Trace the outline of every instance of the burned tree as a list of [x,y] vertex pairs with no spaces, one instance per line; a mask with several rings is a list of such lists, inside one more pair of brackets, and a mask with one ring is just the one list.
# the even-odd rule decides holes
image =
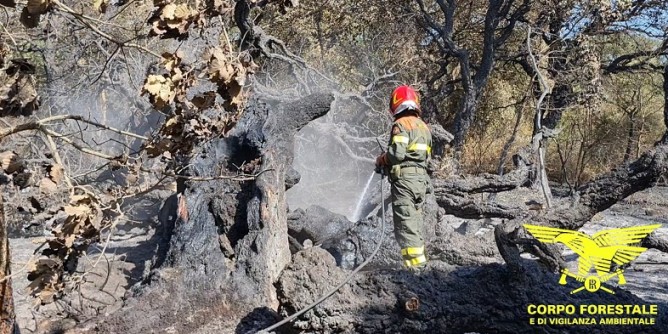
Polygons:
[[457,8],[464,3],[452,0],[440,0],[436,2],[443,18],[442,24],[430,6],[426,6],[423,0],[417,1],[423,16],[421,21],[425,30],[431,37],[432,42],[436,44],[442,57],[439,61],[440,71],[429,82],[433,84],[447,74],[449,65],[454,62],[459,68],[458,80],[450,81],[440,88],[450,92],[455,91],[451,86],[457,83],[461,84],[462,96],[455,117],[453,128],[454,144],[456,152],[456,160],[460,158],[462,148],[478,107],[482,93],[486,86],[497,58],[497,51],[508,39],[512,34],[518,21],[522,20],[531,7],[529,1],[490,1],[484,8],[485,16],[483,30],[482,50],[476,62],[471,50],[459,45],[455,27]]

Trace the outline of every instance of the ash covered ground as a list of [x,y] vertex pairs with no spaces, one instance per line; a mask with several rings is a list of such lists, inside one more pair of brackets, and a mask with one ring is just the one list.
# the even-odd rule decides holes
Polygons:
[[[385,228],[386,238],[380,253],[370,265],[335,295],[291,325],[282,327],[281,332],[330,333],[336,332],[391,333],[441,332],[446,333],[478,332],[483,333],[554,333],[587,331],[591,333],[661,333],[668,330],[668,255],[651,249],[642,254],[625,272],[627,284],[617,288],[614,279],[610,285],[617,294],[611,295],[603,292],[568,295],[579,283],[570,281],[565,287],[558,284],[559,276],[548,272],[527,255],[529,270],[520,281],[504,264],[494,244],[493,227],[501,221],[496,219],[466,220],[427,210],[427,214],[437,218],[428,222],[428,250],[431,260],[428,269],[417,275],[403,270],[399,265],[398,247],[392,237],[390,220]],[[90,272],[78,291],[72,291],[61,301],[34,309],[33,299],[25,294],[25,288],[29,283],[22,271],[43,237],[11,238],[13,280],[17,317],[22,333],[49,333],[68,329],[92,319],[100,319],[121,308],[133,285],[145,279],[158,248],[161,231],[158,217],[144,214],[143,221],[120,226],[110,238],[103,257],[98,260],[103,246],[97,246],[80,265],[79,270]],[[345,278],[351,268],[362,262],[371,252],[379,239],[381,223],[373,211],[370,218],[354,224],[342,216],[317,207],[304,209],[295,209],[288,215],[293,261],[283,272],[276,286],[280,304],[278,315],[271,310],[259,309],[243,315],[240,322],[194,328],[196,333],[240,333],[253,332],[305,306]],[[630,304],[659,304],[658,325],[647,327],[637,326],[609,327],[528,326],[527,304]],[[657,223],[665,224],[657,232],[661,237],[668,234],[665,223],[668,218],[668,187],[655,187],[633,195],[597,216],[581,230],[590,234],[602,229]],[[530,196],[529,191],[497,196],[497,202],[512,201]],[[404,302],[413,297],[419,300],[419,309],[413,312],[405,311]],[[157,212],[162,198],[142,203],[147,212]],[[574,271],[577,259],[571,251],[562,247],[565,258]],[[307,239],[314,243],[311,248],[302,246]]]

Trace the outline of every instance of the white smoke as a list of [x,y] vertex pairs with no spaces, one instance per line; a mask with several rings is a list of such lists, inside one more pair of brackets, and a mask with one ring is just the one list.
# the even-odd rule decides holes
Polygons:
[[[387,131],[387,118],[347,99],[343,101],[338,97],[330,112],[324,117],[308,124],[296,135],[294,167],[301,175],[301,181],[287,192],[288,203],[291,210],[317,205],[344,216],[353,221],[358,219],[356,211],[365,187],[369,184],[370,175],[374,169],[375,158],[381,151],[376,138]],[[387,139],[380,139],[384,146]]]

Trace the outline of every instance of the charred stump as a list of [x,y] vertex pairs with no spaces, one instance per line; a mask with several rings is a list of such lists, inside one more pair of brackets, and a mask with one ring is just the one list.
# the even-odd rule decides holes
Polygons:
[[[157,331],[174,325],[177,332],[183,332],[204,324],[210,328],[233,328],[242,316],[254,309],[275,310],[279,307],[274,284],[291,257],[288,240],[287,209],[285,191],[293,157],[293,138],[297,131],[311,121],[327,113],[333,100],[331,94],[314,94],[295,101],[280,101],[255,98],[248,104],[242,117],[227,137],[214,140],[198,148],[191,159],[186,180],[179,187],[179,193],[169,211],[161,258],[147,280],[134,288],[134,294],[126,304],[126,308],[98,327],[104,331],[136,333],[147,330]],[[254,180],[240,181],[233,178],[223,177],[205,181],[200,179],[218,175],[230,175],[240,170],[257,176]],[[162,318],[178,313],[182,320],[164,322]]]

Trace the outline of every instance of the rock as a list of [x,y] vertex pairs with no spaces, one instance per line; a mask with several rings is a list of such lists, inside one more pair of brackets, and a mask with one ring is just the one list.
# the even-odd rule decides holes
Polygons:
[[469,221],[464,221],[455,231],[465,236],[471,236],[475,234],[480,230],[482,226],[482,222],[478,220],[473,220]]
[[[346,272],[336,266],[334,258],[326,251],[318,247],[313,247],[297,253],[293,256],[293,262],[285,269],[277,284],[277,292],[281,305],[279,312],[281,316],[286,317],[300,310],[325,294],[346,278]],[[294,323],[299,327],[305,329],[313,329],[317,332],[327,332],[332,329],[349,331],[353,329],[350,320],[336,316],[337,312],[342,312],[349,308],[347,301],[354,294],[349,286],[344,286],[335,294],[313,309],[302,316],[303,321]]]

